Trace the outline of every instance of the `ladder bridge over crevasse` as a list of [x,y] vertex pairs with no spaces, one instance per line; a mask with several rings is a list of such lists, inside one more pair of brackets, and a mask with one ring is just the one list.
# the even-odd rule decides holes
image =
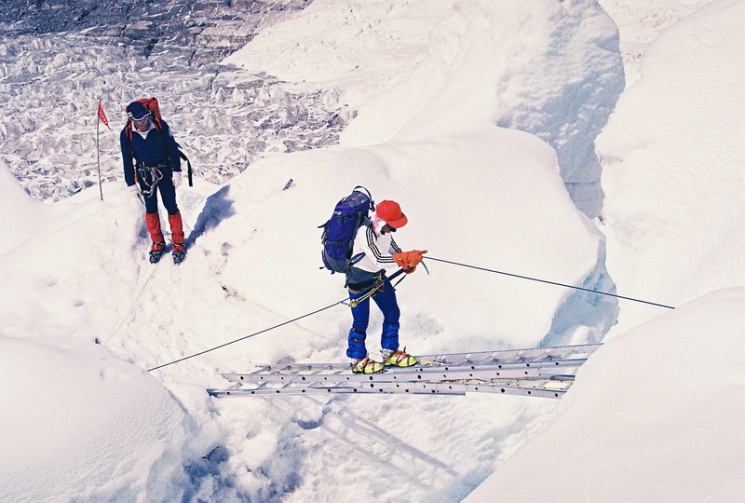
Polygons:
[[315,363],[280,365],[259,365],[253,371],[245,373],[226,373],[222,375],[233,385],[227,389],[211,389],[207,392],[214,397],[321,394],[343,393],[350,394],[421,394],[462,395],[476,392],[540,397],[557,399],[562,397],[574,383],[577,370],[601,344],[571,346],[430,355],[419,356],[420,365],[406,368],[390,368],[383,372],[369,375],[352,373],[348,363]]

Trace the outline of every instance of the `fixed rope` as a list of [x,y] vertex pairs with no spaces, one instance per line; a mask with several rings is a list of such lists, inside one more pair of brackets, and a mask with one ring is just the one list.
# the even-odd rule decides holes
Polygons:
[[270,331],[295,322],[307,317],[311,316],[336,306],[343,303],[348,299],[344,299],[327,306],[276,325],[250,334],[229,342],[224,343],[191,355],[148,369],[148,372],[154,371],[170,365],[185,361],[198,356],[217,350],[244,340]]
[[426,256],[425,259],[473,269],[507,276],[522,279],[573,289],[587,292],[602,295],[618,298],[669,309],[675,309],[675,307],[662,304],[639,299],[620,295],[607,292],[589,289],[542,279],[521,275],[500,271],[483,267],[477,266]]
[[[270,327],[185,357],[148,369],[148,372],[188,360],[270,331],[322,312],[338,305],[343,304],[355,307],[357,303],[370,297],[381,287],[385,280],[385,278],[365,290],[360,298],[352,300],[346,298],[329,305]],[[582,291],[631,301],[669,309],[675,309],[675,307],[607,292],[579,287],[572,285],[497,270],[473,265],[426,256],[424,259],[502,275]],[[405,271],[401,268],[387,279],[391,280]]]
[[[352,307],[356,307],[357,303],[365,299],[359,298],[353,303],[348,299],[343,299],[327,306],[318,309],[308,313],[294,318],[273,326],[225,343],[182,358],[148,369],[148,372],[160,369],[167,366],[185,361],[225,347],[247,339],[270,331],[314,315],[334,307],[340,304],[350,305]],[[363,297],[366,299],[375,294],[380,287],[384,284],[385,278],[364,291]],[[387,279],[391,280],[404,272],[402,268]]]

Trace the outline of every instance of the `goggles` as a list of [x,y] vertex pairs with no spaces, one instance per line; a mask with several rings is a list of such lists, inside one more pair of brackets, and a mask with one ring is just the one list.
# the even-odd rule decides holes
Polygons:
[[131,112],[127,114],[129,118],[130,119],[135,122],[141,122],[147,119],[151,116],[151,112],[150,114],[149,110],[146,114],[139,118],[135,118]]

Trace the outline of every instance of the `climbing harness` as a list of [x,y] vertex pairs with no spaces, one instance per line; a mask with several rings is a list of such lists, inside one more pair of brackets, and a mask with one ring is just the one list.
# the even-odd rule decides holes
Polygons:
[[137,163],[137,171],[136,181],[140,181],[141,191],[145,197],[151,197],[160,181],[164,178],[164,176],[160,168],[166,167],[164,164],[150,165],[143,163]]
[[162,172],[159,168],[163,165],[147,166],[140,163],[137,170],[138,175],[137,180],[140,182],[142,190],[141,191],[145,197],[151,197],[153,194],[158,184],[163,178]]
[[[379,275],[375,275],[376,283],[368,288],[363,295],[354,299],[351,299],[347,302],[341,302],[348,305],[349,307],[354,308],[362,302],[372,297],[384,286],[386,278],[383,272]],[[405,272],[403,269],[400,269],[387,279],[391,280]],[[405,276],[391,286],[395,287],[407,277]],[[425,265],[425,269],[429,275],[429,272]]]

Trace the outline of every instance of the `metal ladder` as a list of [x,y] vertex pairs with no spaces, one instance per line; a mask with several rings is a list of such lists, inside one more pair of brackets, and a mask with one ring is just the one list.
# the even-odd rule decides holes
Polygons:
[[601,344],[560,347],[430,355],[421,356],[419,365],[405,368],[392,367],[375,374],[353,374],[348,363],[317,363],[282,365],[261,365],[250,373],[227,373],[222,375],[234,385],[224,390],[211,389],[207,392],[214,397],[255,395],[357,393],[398,394],[427,394],[460,395],[475,392],[556,398],[561,398],[574,382],[576,371]]

